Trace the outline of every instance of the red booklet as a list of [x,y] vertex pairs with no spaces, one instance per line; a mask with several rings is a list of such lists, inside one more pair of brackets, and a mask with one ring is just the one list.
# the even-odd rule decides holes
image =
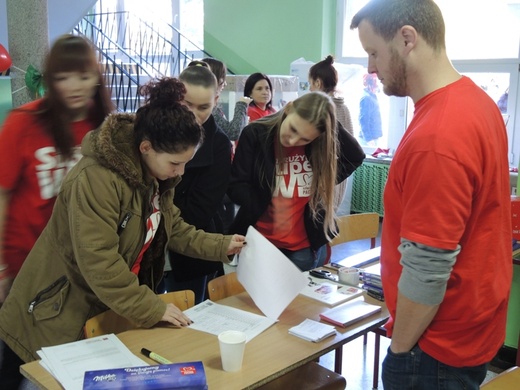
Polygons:
[[320,319],[341,327],[346,327],[356,322],[382,310],[380,306],[367,303],[362,299],[356,299],[326,311],[320,314]]

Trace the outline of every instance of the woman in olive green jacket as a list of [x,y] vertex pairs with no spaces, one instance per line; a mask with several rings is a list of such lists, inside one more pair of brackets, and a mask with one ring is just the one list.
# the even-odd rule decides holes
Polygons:
[[[242,235],[227,236],[206,233],[185,223],[173,203],[173,188],[180,180],[185,165],[193,156],[203,137],[203,131],[190,111],[180,104],[186,90],[177,79],[165,78],[148,85],[144,92],[151,96],[137,114],[117,114],[108,117],[100,128],[87,134],[82,144],[83,157],[64,180],[50,221],[27,258],[0,312],[0,337],[6,344],[7,353],[14,353],[25,362],[37,359],[36,351],[43,347],[82,339],[84,321],[110,308],[141,327],[150,327],[163,320],[178,326],[189,326],[190,320],[174,305],[165,303],[156,296],[154,289],[162,276],[165,248],[194,257],[209,260],[229,262],[228,256],[239,252],[245,239]],[[4,366],[0,372],[0,384],[5,381]]]

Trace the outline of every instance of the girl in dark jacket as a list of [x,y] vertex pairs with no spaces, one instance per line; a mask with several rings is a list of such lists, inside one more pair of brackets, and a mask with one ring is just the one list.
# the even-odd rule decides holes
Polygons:
[[[211,233],[224,233],[222,221],[218,212],[223,206],[223,200],[229,183],[231,164],[231,144],[228,138],[217,125],[213,116],[212,112],[218,98],[217,81],[214,75],[205,63],[195,61],[178,76],[186,88],[184,103],[188,106],[204,129],[204,142],[197,150],[192,160],[187,163],[181,182],[177,185],[174,198],[174,203],[180,210],[183,219],[197,228]],[[166,291],[175,291],[187,289],[194,291],[196,303],[202,302],[205,298],[206,283],[213,278],[224,274],[222,262],[209,261],[191,257],[177,252],[169,252],[169,258],[172,270],[167,272],[164,279]]]

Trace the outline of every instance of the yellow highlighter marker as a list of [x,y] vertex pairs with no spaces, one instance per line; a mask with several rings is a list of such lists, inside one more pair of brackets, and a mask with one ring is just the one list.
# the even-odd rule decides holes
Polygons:
[[151,359],[161,364],[171,364],[172,362],[161,356],[147,349],[143,348],[142,347],[141,352],[142,354]]

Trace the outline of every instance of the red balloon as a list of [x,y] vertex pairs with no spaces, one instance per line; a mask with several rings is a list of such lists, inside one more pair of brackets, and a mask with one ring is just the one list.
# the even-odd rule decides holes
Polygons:
[[9,54],[5,48],[1,43],[0,46],[0,72],[3,72],[10,68],[12,64],[12,60]]

